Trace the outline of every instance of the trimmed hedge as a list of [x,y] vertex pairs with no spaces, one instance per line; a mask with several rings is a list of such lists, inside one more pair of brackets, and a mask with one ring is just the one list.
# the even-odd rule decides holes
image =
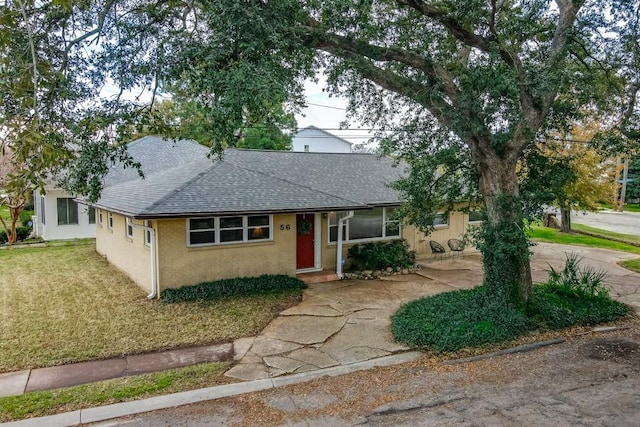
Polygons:
[[348,249],[348,257],[351,261],[350,269],[355,270],[380,270],[392,267],[408,268],[414,266],[415,262],[415,252],[409,249],[409,246],[406,241],[401,239],[388,242],[374,242],[356,245]]
[[[16,226],[17,236],[17,240],[20,241],[25,240],[30,235],[32,228],[28,226],[18,226],[17,228]],[[0,244],[4,244],[8,241],[7,234],[4,230],[0,230]]]
[[181,288],[163,290],[161,294],[161,300],[168,303],[184,302],[189,301],[206,301],[229,297],[244,295],[252,295],[293,290],[300,290],[306,288],[306,284],[299,279],[284,275],[263,275],[256,277],[247,277],[228,279],[181,287]]

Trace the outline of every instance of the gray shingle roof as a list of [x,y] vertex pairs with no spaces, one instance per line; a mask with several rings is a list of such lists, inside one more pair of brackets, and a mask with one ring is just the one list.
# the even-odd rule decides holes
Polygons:
[[369,154],[312,153],[231,149],[226,151],[221,159],[206,158],[207,148],[191,141],[167,142],[157,137],[146,137],[129,144],[129,153],[142,164],[145,179],[140,179],[134,170],[123,171],[114,169],[106,178],[106,186],[96,206],[140,218],[169,217],[220,214],[232,214],[262,212],[287,212],[362,209],[372,206],[399,204],[399,194],[386,185],[403,176],[406,166],[393,167],[393,160]]

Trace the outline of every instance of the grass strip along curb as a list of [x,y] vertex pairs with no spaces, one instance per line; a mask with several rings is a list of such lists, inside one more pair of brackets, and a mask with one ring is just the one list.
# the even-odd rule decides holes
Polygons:
[[608,236],[601,234],[593,232],[576,229],[573,229],[572,232],[579,234],[608,240],[620,243],[622,243],[637,247],[640,247],[640,243],[633,241],[625,239]]

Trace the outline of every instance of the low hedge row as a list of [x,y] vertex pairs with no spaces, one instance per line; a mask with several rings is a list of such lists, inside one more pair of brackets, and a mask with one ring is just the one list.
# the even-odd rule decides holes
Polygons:
[[306,288],[306,284],[299,279],[284,275],[264,275],[256,277],[245,277],[229,279],[203,283],[174,289],[167,289],[161,292],[161,299],[165,302],[171,303],[191,301],[205,301],[234,296],[262,294],[292,290],[299,290]]
[[415,252],[409,249],[408,243],[405,240],[400,239],[388,242],[373,242],[352,246],[348,251],[348,257],[351,263],[350,269],[355,271],[368,270],[383,270],[389,267],[409,268],[414,266],[416,257]]

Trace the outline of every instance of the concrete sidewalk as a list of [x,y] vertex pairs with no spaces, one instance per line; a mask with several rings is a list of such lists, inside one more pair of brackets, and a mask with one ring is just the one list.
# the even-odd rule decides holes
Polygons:
[[206,362],[213,362],[230,360],[233,355],[233,347],[231,343],[175,350],[137,355],[133,355],[117,358],[78,363],[0,374],[0,397],[13,396],[39,390],[46,390],[72,386],[110,379],[178,368]]

